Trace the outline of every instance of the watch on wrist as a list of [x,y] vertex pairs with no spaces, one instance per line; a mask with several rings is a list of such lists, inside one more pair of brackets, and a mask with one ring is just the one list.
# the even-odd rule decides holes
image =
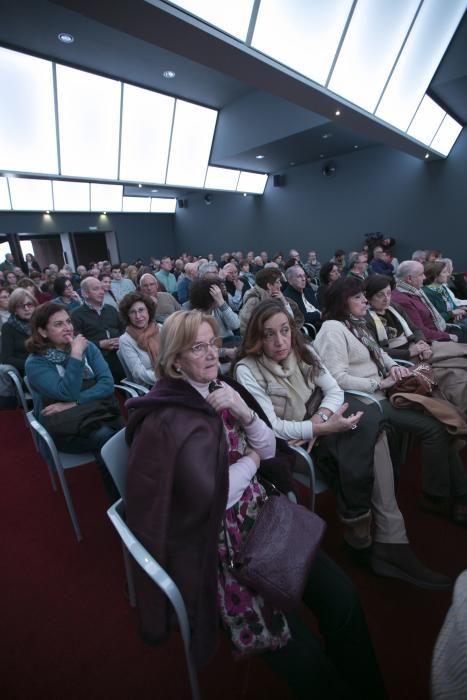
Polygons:
[[321,419],[323,423],[325,423],[329,420],[329,416],[323,412],[321,411],[316,412]]

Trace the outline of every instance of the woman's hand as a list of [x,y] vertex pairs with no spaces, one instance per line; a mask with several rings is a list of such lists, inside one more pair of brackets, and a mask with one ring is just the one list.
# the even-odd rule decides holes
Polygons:
[[258,469],[260,465],[260,459],[259,455],[256,451],[249,447],[247,447],[245,451],[244,456],[251,458],[254,462],[256,466],[256,469]]
[[215,307],[220,308],[225,302],[224,298],[222,294],[222,291],[219,286],[215,285],[211,285],[209,290],[210,294],[214,301],[215,305]]
[[448,334],[451,341],[454,342],[458,342],[458,336],[457,336],[454,334]]
[[233,416],[239,420],[243,424],[248,424],[251,419],[251,411],[245,402],[237,392],[230,386],[222,382],[220,388],[210,393],[206,399],[209,404],[218,412],[228,409]]
[[345,432],[356,428],[363,414],[362,410],[352,414],[347,417],[343,415],[349,405],[348,403],[344,403],[336,412],[331,415],[327,422],[318,423],[312,420],[314,433],[315,437],[333,433]]
[[88,346],[88,341],[82,334],[78,334],[73,340],[71,344],[71,357],[76,359],[81,360]]
[[281,290],[274,290],[270,295],[272,299],[274,299],[280,301],[284,306],[286,305],[286,301],[283,294]]
[[409,346],[409,353],[411,357],[416,357],[427,351],[430,351],[430,347],[425,341],[421,340],[415,343],[411,343]]
[[47,416],[67,410],[77,405],[77,402],[58,402],[49,405],[41,411],[41,415]]

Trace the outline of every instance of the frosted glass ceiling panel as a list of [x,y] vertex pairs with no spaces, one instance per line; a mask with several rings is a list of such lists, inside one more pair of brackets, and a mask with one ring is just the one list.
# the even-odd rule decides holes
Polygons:
[[370,112],[374,111],[419,4],[419,0],[406,0],[397,2],[393,0],[359,0],[353,15],[328,86],[331,90]]
[[254,4],[253,0],[236,0],[233,2],[219,2],[219,0],[171,0],[171,3],[209,23],[218,28],[244,41],[247,35],[251,13]]
[[255,48],[322,85],[326,82],[334,57],[352,5],[352,0],[314,0],[314,2],[305,2],[301,0],[262,0],[259,10],[251,45]]
[[11,206],[8,189],[7,179],[4,177],[0,177],[0,210],[10,210]]
[[443,109],[432,100],[429,96],[425,95],[415,116],[407,132],[411,136],[429,146],[446,113]]
[[447,114],[439,129],[430,145],[431,149],[435,150],[443,155],[447,156],[461,132],[463,127],[450,116]]
[[0,47],[0,169],[23,172],[58,173],[57,146],[56,139],[52,63],[47,61],[9,50]]
[[205,188],[210,188],[220,190],[227,190],[236,191],[240,172],[241,171],[209,166],[207,170],[207,174],[205,184]]
[[141,197],[135,196],[131,197],[127,196],[123,196],[123,201],[122,212],[127,212],[150,213],[150,197]]
[[151,198],[151,213],[175,213],[176,207],[176,198]]
[[12,209],[19,210],[44,211],[53,209],[52,188],[50,180],[19,178],[9,178],[9,184],[12,203]]
[[126,84],[124,84],[123,101],[120,176],[120,180],[159,183],[163,183],[165,180],[175,99],[170,97]]
[[108,179],[118,179],[118,161],[121,83],[68,67],[57,65],[57,83],[61,162],[61,175]]
[[167,184],[183,186],[203,187],[205,179],[217,115],[216,111],[208,108],[195,105],[178,99],[176,105],[169,159],[169,165],[167,175]]
[[404,131],[406,131],[415,112],[426,91],[431,80],[462,17],[465,10],[465,0],[450,0],[444,3],[437,0],[425,0],[420,11],[376,112],[376,116]]
[[105,184],[91,183],[91,211],[114,211],[118,212],[122,210],[122,206],[123,186],[119,185],[109,185]]
[[54,199],[54,210],[59,211],[90,211],[90,187],[89,183],[61,181],[54,180],[52,183]]
[[260,174],[242,171],[240,174],[237,191],[259,194],[263,194],[266,184],[268,176],[265,174]]

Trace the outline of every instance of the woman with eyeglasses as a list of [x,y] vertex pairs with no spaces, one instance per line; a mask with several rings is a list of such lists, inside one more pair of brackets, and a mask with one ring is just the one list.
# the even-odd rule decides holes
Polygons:
[[68,277],[62,276],[58,276],[53,283],[53,287],[56,297],[52,301],[57,304],[64,305],[70,314],[82,305],[82,301],[79,295],[74,289],[71,281]]
[[126,325],[126,331],[120,338],[118,354],[128,374],[127,378],[137,383],[152,387],[156,383],[155,369],[158,357],[160,341],[158,324],[154,320],[156,305],[154,301],[150,296],[137,292],[133,292],[124,296],[119,305],[120,316]]
[[8,309],[10,313],[10,318],[2,325],[2,344],[1,355],[2,363],[12,365],[24,376],[25,361],[28,355],[26,348],[25,343],[31,334],[31,329],[30,320],[37,304],[36,300],[32,294],[25,289],[18,288],[11,293],[8,303]]
[[[236,552],[252,525],[265,494],[256,476],[261,461],[275,457],[277,443],[260,407],[248,393],[231,379],[218,381],[220,337],[217,323],[211,315],[195,311],[179,311],[170,316],[161,328],[157,383],[146,396],[131,400],[127,437],[130,446],[125,511],[129,527],[174,579],[187,606],[192,637],[191,646],[197,665],[205,663],[214,653],[218,642],[219,618],[232,643],[236,655],[260,654],[300,697],[375,700],[386,697],[357,593],[349,580],[332,561],[320,552],[311,570],[303,602],[316,613],[324,643],[314,635],[299,615],[286,615],[268,605],[258,593],[238,583],[228,566],[226,531]],[[170,629],[171,619],[164,596],[140,569],[136,578],[139,619],[144,638],[152,643],[162,641]],[[271,539],[279,535],[271,530]]]

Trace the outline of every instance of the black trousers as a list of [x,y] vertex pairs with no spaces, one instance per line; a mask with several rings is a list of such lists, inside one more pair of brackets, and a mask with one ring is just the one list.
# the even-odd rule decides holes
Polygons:
[[287,684],[299,698],[323,700],[384,700],[387,696],[357,592],[352,582],[328,556],[321,552],[313,565],[304,596],[304,603],[316,615],[322,640],[315,636],[298,615],[288,615],[292,636],[291,641],[280,650],[264,653],[262,657]]

